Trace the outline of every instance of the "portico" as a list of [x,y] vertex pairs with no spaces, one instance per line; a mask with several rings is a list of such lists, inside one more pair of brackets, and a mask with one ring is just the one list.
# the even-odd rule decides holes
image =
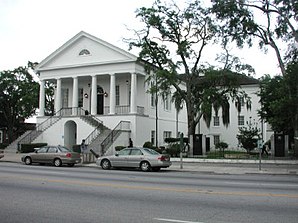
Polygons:
[[[104,76],[109,76],[108,84],[104,86],[109,86],[109,88],[103,92],[99,92],[98,89],[99,83],[97,79],[98,75],[90,75],[88,79],[91,79],[91,84],[86,82],[86,76],[76,76],[69,78],[58,78],[54,80],[49,80],[55,82],[55,111],[56,113],[62,109],[62,108],[72,108],[72,115],[77,115],[76,110],[79,106],[79,98],[84,97],[85,101],[81,107],[85,110],[89,111],[91,115],[99,115],[97,107],[99,106],[103,106],[104,112],[100,115],[112,115],[124,112],[124,107],[129,107],[129,114],[137,114],[139,109],[136,103],[137,99],[137,89],[138,73],[130,73],[125,76],[130,76],[123,85],[129,91],[124,95],[130,97],[125,101],[129,102],[125,105],[116,104],[116,79],[117,74],[113,73],[111,74]],[[45,80],[41,80],[40,85],[39,116],[45,116]],[[66,107],[64,101],[64,107],[61,101],[63,101],[62,89],[67,89],[71,94],[65,96],[69,97],[63,99],[66,100],[72,99],[71,103],[66,103],[69,105]],[[97,103],[100,101],[104,104],[103,100],[99,100],[98,101],[98,97],[103,98],[108,101],[107,105],[100,105]],[[68,81],[68,83],[71,79],[72,85],[71,89],[69,84],[64,86],[62,84],[64,79]],[[80,93],[84,95],[79,95],[79,86],[80,86],[85,85],[80,92]],[[129,88],[126,87],[127,83],[130,83]],[[85,100],[91,97],[91,100]],[[127,114],[127,108],[126,111]]]

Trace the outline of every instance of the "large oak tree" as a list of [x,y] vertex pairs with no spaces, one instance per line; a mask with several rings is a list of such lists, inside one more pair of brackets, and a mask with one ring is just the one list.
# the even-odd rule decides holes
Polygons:
[[[178,108],[183,103],[186,107],[187,111],[188,129],[188,135],[191,139],[195,133],[196,126],[202,117],[210,124],[212,109],[217,113],[222,107],[224,125],[228,125],[229,121],[229,99],[237,100],[246,94],[242,92],[238,91],[239,84],[238,79],[241,75],[236,74],[225,67],[225,69],[218,69],[214,67],[205,65],[203,59],[204,51],[207,45],[213,44],[219,31],[218,27],[214,21],[208,9],[203,7],[199,0],[195,0],[189,3],[185,3],[185,7],[180,7],[173,2],[168,4],[157,0],[150,8],[142,7],[137,12],[137,17],[140,18],[144,28],[141,30],[134,30],[136,38],[130,40],[130,46],[140,48],[139,58],[145,63],[148,74],[148,81],[152,83],[151,93],[158,93],[164,96],[168,94],[170,88],[174,89],[173,97]],[[191,148],[193,142],[190,140]]]

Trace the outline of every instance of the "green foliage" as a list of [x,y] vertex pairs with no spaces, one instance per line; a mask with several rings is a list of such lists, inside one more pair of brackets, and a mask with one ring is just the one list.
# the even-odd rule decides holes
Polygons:
[[243,47],[245,43],[252,47],[254,40],[258,40],[259,47],[267,50],[267,46],[273,48],[276,54],[281,72],[285,76],[285,65],[282,58],[280,49],[277,45],[277,38],[287,42],[296,41],[296,45],[298,42],[298,31],[296,27],[297,21],[297,15],[298,9],[297,5],[294,1],[282,0],[268,0],[256,1],[244,0],[240,1],[236,0],[214,0],[212,3],[212,12],[216,14],[218,20],[223,21],[222,32],[225,36],[223,44],[226,44],[227,39],[236,42],[239,47]]
[[115,146],[115,151],[119,151],[127,147],[123,146]]
[[229,99],[236,99],[236,96],[240,97],[237,91],[239,87],[234,73],[227,69],[206,68],[203,63],[202,58],[203,52],[208,44],[213,44],[216,39],[219,29],[209,10],[203,7],[200,1],[196,0],[186,3],[184,8],[179,8],[174,1],[168,4],[156,0],[150,8],[142,7],[137,12],[137,16],[143,22],[144,26],[142,30],[134,32],[136,39],[130,39],[130,47],[136,47],[140,49],[139,59],[145,64],[148,75],[147,81],[151,84],[150,93],[154,94],[157,93],[164,98],[169,94],[170,89],[174,89],[172,97],[177,109],[181,110],[181,105],[185,105],[187,110],[188,126],[188,135],[194,135],[196,125],[203,116],[208,125],[210,125],[212,107],[216,108],[216,112],[222,107],[223,115],[223,121],[227,126],[229,122]]
[[35,148],[39,148],[47,145],[47,143],[33,143],[31,144],[22,144],[21,143],[19,152],[22,153],[27,153],[34,152],[35,150]]
[[224,142],[220,142],[216,144],[215,147],[217,149],[223,150],[227,148],[228,148],[228,144]]
[[249,152],[257,147],[257,142],[260,137],[260,131],[257,127],[257,124],[252,122],[250,117],[250,120],[247,122],[247,126],[241,127],[239,129],[239,133],[237,136],[238,139],[242,147],[249,153]]
[[155,148],[151,142],[148,141],[144,143],[143,146],[144,148],[148,148],[153,149]]
[[167,149],[166,151],[167,153],[168,154],[172,157],[178,157],[180,153],[180,144],[178,143],[171,143]]
[[79,153],[81,153],[81,145],[73,145],[72,147],[72,151]]
[[19,123],[24,121],[24,119],[28,118],[35,114],[36,109],[38,106],[39,84],[35,81],[30,73],[33,68],[34,68],[35,64],[28,62],[28,67],[19,67],[13,70],[6,70],[0,72],[0,105],[1,103],[0,112],[1,120],[3,125],[7,126],[8,132],[9,141],[12,141],[14,129],[19,129]]

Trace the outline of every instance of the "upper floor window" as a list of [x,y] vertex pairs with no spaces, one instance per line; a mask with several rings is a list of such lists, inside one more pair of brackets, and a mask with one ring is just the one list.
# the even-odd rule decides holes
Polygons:
[[86,49],[82,49],[79,54],[79,56],[88,55],[90,55],[90,51]]
[[167,95],[164,99],[164,108],[166,111],[170,111],[171,109],[171,96],[172,95],[168,94]]
[[83,107],[83,88],[79,88],[79,94],[78,103],[78,107]]
[[213,119],[213,125],[216,126],[220,126],[220,121],[219,116],[214,116]]
[[120,89],[119,85],[116,85],[116,90],[115,88],[116,93],[115,97],[116,101],[116,106],[119,106],[120,104]]
[[69,94],[69,89],[62,89],[62,108],[68,108],[68,104]]

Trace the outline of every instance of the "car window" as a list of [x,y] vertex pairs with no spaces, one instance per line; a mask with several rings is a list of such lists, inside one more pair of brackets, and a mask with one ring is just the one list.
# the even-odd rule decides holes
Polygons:
[[118,154],[119,156],[128,155],[130,154],[131,149],[124,149],[118,152]]
[[71,151],[67,148],[62,146],[59,146],[59,150],[62,152],[69,152]]
[[142,151],[139,149],[131,149],[131,151],[130,155],[143,155]]
[[46,153],[48,149],[48,147],[43,147],[38,150],[37,149],[37,153]]
[[55,147],[49,147],[48,152],[49,153],[56,153],[57,152],[57,148]]
[[148,154],[155,155],[159,155],[159,153],[152,149],[146,148],[144,148],[144,151],[148,153]]

